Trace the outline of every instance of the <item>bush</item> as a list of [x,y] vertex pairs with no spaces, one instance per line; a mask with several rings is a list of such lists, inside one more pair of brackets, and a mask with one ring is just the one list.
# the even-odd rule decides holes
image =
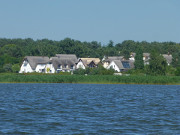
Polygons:
[[14,73],[18,73],[20,69],[20,68],[19,64],[14,64],[12,67],[13,74]]
[[177,76],[180,76],[180,67],[178,67],[175,72],[176,77]]
[[87,67],[86,69],[78,69],[74,71],[74,74],[81,75],[87,74],[92,75],[113,75],[115,71],[112,69],[106,69],[102,66],[100,65],[99,67],[95,68],[91,68]]
[[5,64],[3,67],[3,68],[5,71],[6,72],[12,72],[12,64]]

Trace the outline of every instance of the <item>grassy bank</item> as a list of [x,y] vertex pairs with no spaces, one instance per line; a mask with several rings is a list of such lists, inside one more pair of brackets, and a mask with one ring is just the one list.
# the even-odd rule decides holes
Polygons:
[[104,75],[103,76],[97,75],[90,75],[86,76],[82,75],[67,75],[49,74],[50,75],[44,74],[0,74],[0,82],[3,83],[98,83],[117,84],[176,84],[180,85],[180,76],[122,76]]

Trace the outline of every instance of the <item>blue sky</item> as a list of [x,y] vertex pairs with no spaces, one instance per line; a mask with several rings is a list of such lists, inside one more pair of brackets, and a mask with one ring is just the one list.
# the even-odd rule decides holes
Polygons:
[[82,41],[97,41],[105,44],[112,40],[116,43],[121,42],[125,40],[146,41],[150,42],[155,41],[163,42],[164,41],[169,41],[180,42],[180,0],[0,0],[0,38],[27,38],[40,39],[47,38],[53,40],[61,40],[67,37]]

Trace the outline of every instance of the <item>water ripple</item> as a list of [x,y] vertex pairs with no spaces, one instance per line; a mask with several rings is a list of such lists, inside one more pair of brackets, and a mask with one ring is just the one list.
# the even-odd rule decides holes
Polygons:
[[180,134],[180,91],[179,86],[147,85],[124,85],[78,84],[0,84],[0,134],[176,134]]

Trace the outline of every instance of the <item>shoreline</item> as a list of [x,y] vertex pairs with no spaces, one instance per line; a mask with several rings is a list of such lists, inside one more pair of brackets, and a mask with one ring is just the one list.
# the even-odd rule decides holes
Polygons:
[[174,84],[168,84],[154,83],[98,83],[84,82],[70,83],[72,82],[62,82],[64,83],[60,82],[0,82],[0,84],[109,84],[120,85],[120,84],[124,85],[128,84],[126,85],[180,85],[180,83]]
[[137,76],[139,75],[124,76],[104,75],[90,75],[86,76],[82,75],[60,75],[54,74],[56,75],[35,74],[37,75],[31,74],[24,75],[20,74],[0,74],[0,83],[62,83],[81,84],[128,84],[147,85],[180,85],[180,76]]

